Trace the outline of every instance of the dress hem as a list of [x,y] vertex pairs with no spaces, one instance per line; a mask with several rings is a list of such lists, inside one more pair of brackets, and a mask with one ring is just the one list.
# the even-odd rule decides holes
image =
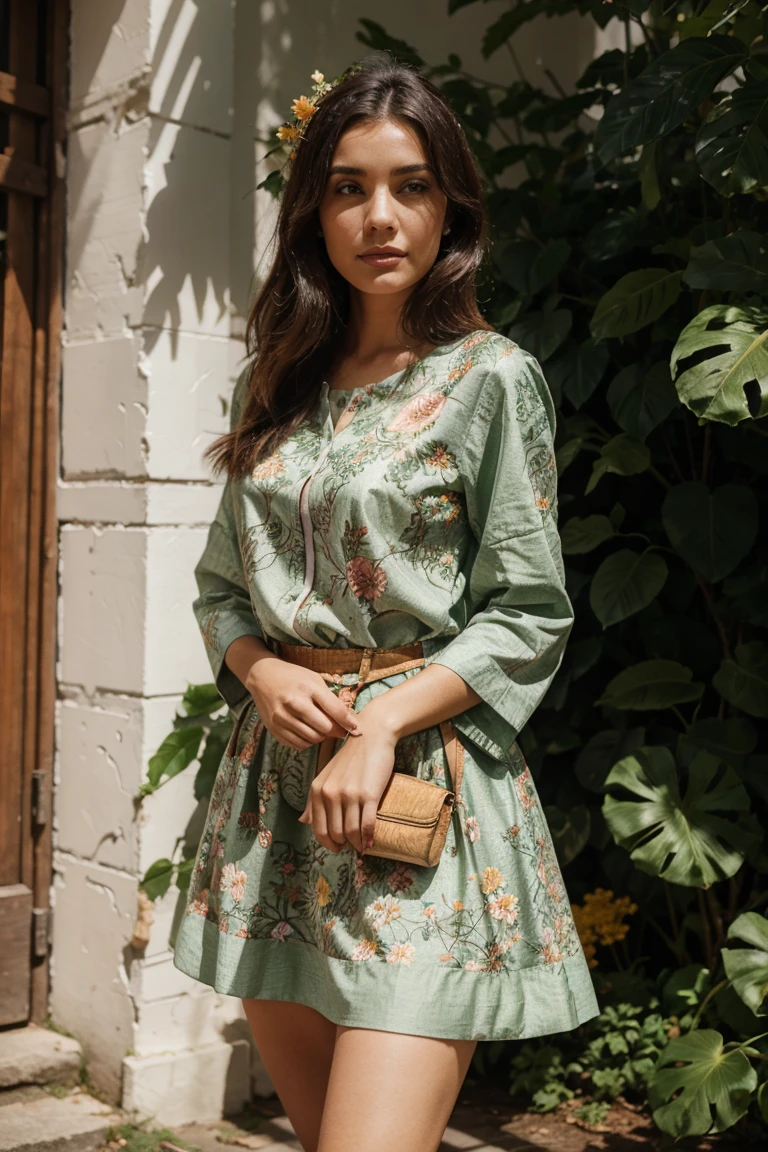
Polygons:
[[[304,1004],[338,1025],[446,1039],[489,1040],[526,1039],[572,1030],[600,1013],[591,976],[582,952],[552,964],[526,968],[474,973],[460,967],[436,969],[426,976],[424,968],[379,960],[355,961],[331,957],[300,941],[239,938],[221,933],[216,923],[188,913],[180,928],[173,959],[174,967],[222,994],[249,999],[266,999]],[[477,981],[474,990],[468,983],[468,978]]]

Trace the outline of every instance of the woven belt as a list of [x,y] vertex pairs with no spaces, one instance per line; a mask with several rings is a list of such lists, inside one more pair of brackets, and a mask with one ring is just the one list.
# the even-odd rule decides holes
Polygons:
[[[423,665],[425,661],[421,641],[393,647],[338,648],[293,644],[271,639],[270,646],[277,656],[317,672],[331,683],[340,675],[356,674],[358,680],[346,689],[345,695],[351,704],[364,684]],[[463,747],[449,718],[439,724],[451,776],[451,784],[458,800],[463,772]],[[321,771],[332,757],[338,737],[328,736],[320,743],[315,774]]]

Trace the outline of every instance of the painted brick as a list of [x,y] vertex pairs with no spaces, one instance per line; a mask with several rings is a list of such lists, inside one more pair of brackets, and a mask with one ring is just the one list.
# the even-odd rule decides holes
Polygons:
[[202,551],[207,533],[206,529],[186,529],[156,528],[148,536],[146,594],[146,648],[143,690],[147,696],[171,695],[186,689],[188,683],[210,682],[211,677],[210,667],[191,607],[197,591],[194,575],[194,567]]
[[115,1052],[124,1053],[132,1045],[134,1012],[128,989],[124,953],[132,937],[136,913],[136,882],[131,876],[90,862],[75,860],[57,851],[54,855],[53,918],[53,960],[50,1008],[54,1023],[75,1035],[83,1047],[92,1084],[114,1102],[120,1097],[120,1065]]
[[144,332],[147,345],[153,344],[147,358],[149,377],[147,434],[148,472],[154,478],[193,481],[210,480],[211,467],[203,461],[203,451],[214,439],[228,428],[228,419],[225,415],[233,385],[229,375],[230,348],[228,340],[168,330],[151,330]]
[[145,169],[147,243],[142,252],[138,273],[147,288],[143,320],[144,325],[228,337],[230,300],[229,277],[229,199],[228,170],[231,144],[228,140],[173,123],[154,120]]
[[135,124],[125,124],[118,130],[105,120],[95,121],[70,134],[68,144],[68,214],[67,283],[65,319],[69,341],[124,334],[127,327],[140,323],[142,312],[142,292],[136,281],[137,256],[143,239],[144,164],[149,142],[150,122],[145,119]]
[[116,477],[142,477],[146,475],[145,442],[148,384],[140,369],[140,344],[137,337],[130,335],[105,340],[66,345],[63,350],[62,439],[62,461],[65,478],[82,478],[88,475]]
[[58,710],[58,743],[59,777],[55,800],[58,849],[79,857],[125,871],[136,871],[138,860],[137,831],[134,802],[141,780],[142,722],[142,703],[134,698],[101,699],[97,707],[60,700]]
[[60,679],[92,693],[97,689],[140,694],[144,688],[145,626],[147,611],[145,596],[146,579],[147,533],[142,529],[64,527],[60,545],[61,586]]

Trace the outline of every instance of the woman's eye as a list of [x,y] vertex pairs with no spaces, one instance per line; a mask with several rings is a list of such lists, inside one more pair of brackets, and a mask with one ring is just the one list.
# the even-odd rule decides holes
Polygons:
[[[402,191],[406,192],[424,192],[429,190],[429,185],[421,181],[413,180],[404,185]],[[351,182],[346,182],[336,186],[336,193],[349,194],[347,190],[358,193],[362,192],[359,186]]]

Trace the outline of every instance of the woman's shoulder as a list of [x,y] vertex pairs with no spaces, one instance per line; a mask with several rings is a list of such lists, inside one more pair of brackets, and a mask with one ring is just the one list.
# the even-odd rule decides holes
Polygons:
[[526,367],[541,371],[540,366],[534,355],[510,338],[492,329],[481,329],[472,333],[452,346],[449,361],[449,374],[452,379],[460,378],[469,373],[481,378],[491,370],[498,369],[497,375],[503,377],[513,376]]
[[447,367],[447,378],[455,384],[461,382],[461,397],[472,410],[484,412],[488,417],[500,403],[514,401],[522,393],[536,392],[547,408],[553,405],[542,369],[535,355],[507,336],[494,330],[478,330],[459,342],[452,350]]

